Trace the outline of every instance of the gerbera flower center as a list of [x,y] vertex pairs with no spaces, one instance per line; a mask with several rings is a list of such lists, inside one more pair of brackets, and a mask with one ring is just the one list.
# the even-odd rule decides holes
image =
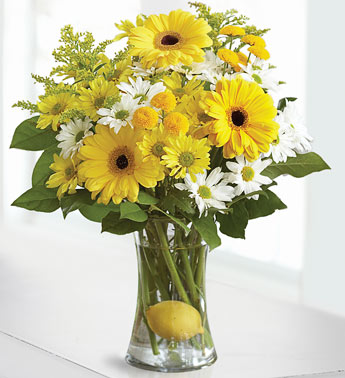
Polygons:
[[164,148],[165,146],[162,142],[158,142],[153,145],[152,150],[153,155],[160,157],[164,155],[165,153]]
[[246,166],[244,166],[241,172],[243,180],[247,182],[253,180],[255,173],[255,172],[252,167]]
[[178,49],[180,48],[182,43],[183,43],[183,37],[179,33],[172,31],[164,31],[166,32],[161,32],[156,35],[155,41],[155,45],[158,49],[163,50],[169,50]]
[[119,147],[114,150],[109,154],[108,163],[109,170],[114,174],[119,174],[120,172],[124,173],[125,172],[130,174],[133,173],[134,158],[134,154],[125,146],[121,147]]
[[115,118],[118,119],[123,120],[127,117],[129,116],[129,112],[126,110],[121,110],[117,112],[116,111]]
[[179,163],[184,167],[190,167],[193,163],[195,159],[194,158],[193,154],[190,152],[183,152],[179,157]]
[[211,193],[211,192],[210,188],[205,185],[201,185],[203,186],[200,186],[198,190],[198,194],[199,194],[201,198],[206,199],[210,199],[212,194]]
[[64,108],[64,106],[60,103],[58,103],[54,105],[51,111],[52,116],[53,115],[56,115],[62,112]]
[[96,98],[94,102],[94,106],[98,109],[102,107],[103,107],[105,99],[105,97],[99,97],[97,98]]
[[75,142],[77,143],[83,139],[84,135],[84,131],[80,131],[76,134],[75,138]]
[[239,107],[234,107],[230,109],[228,117],[228,121],[229,121],[235,126],[239,127],[243,127],[247,125],[248,121],[248,114],[243,108]]

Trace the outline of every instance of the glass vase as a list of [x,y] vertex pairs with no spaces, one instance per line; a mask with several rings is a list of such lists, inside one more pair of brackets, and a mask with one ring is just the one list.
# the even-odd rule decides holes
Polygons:
[[138,265],[138,286],[137,305],[132,334],[126,358],[128,363],[139,368],[163,372],[179,372],[195,370],[211,365],[216,361],[217,357],[208,322],[205,289],[205,275],[206,259],[209,248],[194,228],[187,234],[181,226],[167,218],[150,218],[144,230],[135,233],[135,237]]

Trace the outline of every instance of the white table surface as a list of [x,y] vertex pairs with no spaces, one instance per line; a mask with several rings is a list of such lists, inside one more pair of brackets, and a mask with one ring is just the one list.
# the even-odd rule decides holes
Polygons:
[[[32,245],[22,248],[19,240],[13,240],[14,254],[0,244],[0,378],[95,378],[99,377],[122,378],[147,377],[212,378],[272,378],[297,376],[306,377],[345,377],[345,319],[326,314],[300,306],[271,299],[217,282],[216,277],[208,277],[207,293],[210,325],[218,354],[218,360],[212,367],[191,373],[168,374],[143,371],[127,365],[124,361],[135,311],[137,278],[134,248],[129,248],[128,238],[120,242],[116,239],[115,247],[96,250],[85,247],[81,250],[80,243],[61,241],[61,250],[57,255],[52,248]],[[212,256],[208,263],[214,272]]]

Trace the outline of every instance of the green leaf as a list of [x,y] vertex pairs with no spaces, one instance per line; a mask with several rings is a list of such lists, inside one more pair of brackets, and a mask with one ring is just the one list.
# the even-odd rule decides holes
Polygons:
[[245,205],[249,215],[249,219],[253,219],[266,216],[273,214],[277,210],[287,209],[287,207],[279,198],[276,194],[269,190],[264,193],[268,196],[262,196],[260,195],[258,200],[251,199],[245,200]]
[[37,162],[34,168],[32,175],[32,186],[43,185],[44,185],[50,175],[54,173],[49,167],[54,161],[53,157],[54,153],[58,154],[60,153],[60,149],[56,146],[52,146],[43,152]]
[[111,212],[119,212],[120,210],[120,206],[115,204],[111,203],[107,205],[102,204],[98,204],[95,200],[92,205],[84,205],[79,208],[79,212],[87,219],[94,222],[101,222],[103,218]]
[[78,189],[76,193],[71,195],[66,195],[62,197],[60,202],[64,218],[66,218],[66,217],[69,213],[79,209],[83,206],[86,205],[92,205],[94,201],[91,199],[91,195],[89,191],[85,189]]
[[210,247],[210,251],[221,245],[221,240],[217,232],[217,228],[216,224],[214,220],[214,216],[210,214],[209,213],[207,217],[203,216],[199,218],[195,216],[192,220],[192,222],[196,230],[199,232],[201,236]]
[[56,189],[49,189],[42,185],[36,186],[30,189],[23,194],[12,203],[12,206],[15,206],[31,210],[42,212],[52,212],[56,210],[60,207],[59,201],[57,198]]
[[269,177],[273,179],[283,174],[288,174],[292,176],[300,178],[305,176],[314,172],[318,172],[330,168],[324,160],[320,156],[313,152],[311,152],[304,154],[299,154],[295,157],[289,157],[286,162],[274,163],[274,162],[263,171],[262,174]]
[[170,190],[167,196],[163,199],[162,203],[162,207],[167,210],[171,213],[175,214],[176,212],[176,208],[187,214],[194,214],[195,212],[194,208],[193,207],[193,202],[189,196],[189,192],[187,191],[182,191],[175,189],[171,189],[173,190]]
[[122,235],[145,229],[146,222],[137,222],[127,219],[120,219],[120,213],[111,212],[102,219],[102,232],[107,232],[115,234]]
[[187,235],[190,231],[190,228],[182,221],[176,217],[166,212],[154,205],[153,206],[152,204],[151,209],[158,211],[162,213],[166,216],[168,217],[179,225],[180,225],[185,231]]
[[25,150],[33,151],[37,151],[44,150],[54,145],[57,145],[57,141],[54,137],[58,134],[51,129],[52,128],[40,129],[36,128],[37,122],[39,117],[35,116],[22,122],[16,129],[13,136],[10,148],[15,148]]
[[[278,103],[277,110],[283,111],[287,105],[287,102],[293,102],[297,100],[297,98],[293,97],[286,97],[281,99],[280,99]],[[284,82],[281,83],[285,84]]]
[[240,201],[233,204],[232,207],[233,211],[226,214],[217,213],[217,220],[220,224],[220,230],[222,233],[231,237],[245,239],[245,229],[248,223],[249,215],[245,205],[244,201]]
[[135,221],[136,222],[145,222],[148,218],[147,213],[139,207],[136,203],[128,202],[122,202],[120,205],[120,219],[124,219],[124,218]]
[[147,205],[157,204],[159,201],[158,199],[152,196],[146,192],[144,191],[140,191],[138,197],[138,201],[140,204]]

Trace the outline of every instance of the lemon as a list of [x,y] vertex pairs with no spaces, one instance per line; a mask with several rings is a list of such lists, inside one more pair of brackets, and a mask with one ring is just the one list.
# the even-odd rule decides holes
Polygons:
[[158,303],[148,308],[146,315],[148,323],[153,332],[163,338],[171,340],[172,339],[178,341],[187,340],[198,334],[203,334],[204,330],[202,326],[201,317],[198,311],[190,305],[180,301],[169,300]]

